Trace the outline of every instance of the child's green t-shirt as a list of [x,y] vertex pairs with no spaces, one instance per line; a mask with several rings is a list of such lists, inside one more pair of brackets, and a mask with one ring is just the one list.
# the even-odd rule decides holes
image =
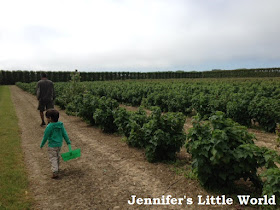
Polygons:
[[63,138],[64,138],[67,144],[71,144],[67,133],[62,122],[58,121],[59,122],[52,122],[48,124],[44,132],[44,136],[41,143],[40,148],[42,148],[46,142],[47,140],[48,142],[48,146],[51,147],[60,147],[62,146]]

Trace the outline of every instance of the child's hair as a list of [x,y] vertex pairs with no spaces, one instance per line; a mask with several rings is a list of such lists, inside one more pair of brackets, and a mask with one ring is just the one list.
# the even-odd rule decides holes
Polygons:
[[47,118],[51,118],[53,122],[57,122],[59,118],[59,112],[57,110],[53,109],[48,109],[45,114],[45,115]]

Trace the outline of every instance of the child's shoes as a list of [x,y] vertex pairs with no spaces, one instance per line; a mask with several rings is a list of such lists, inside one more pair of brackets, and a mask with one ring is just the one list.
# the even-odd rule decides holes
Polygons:
[[53,179],[57,179],[59,176],[58,177],[58,172],[54,172],[51,178]]

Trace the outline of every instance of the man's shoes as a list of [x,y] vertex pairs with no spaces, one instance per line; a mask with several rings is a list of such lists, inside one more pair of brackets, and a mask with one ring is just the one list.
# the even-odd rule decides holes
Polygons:
[[57,172],[56,172],[54,172],[51,178],[54,179],[60,178],[59,177]]
[[40,126],[42,127],[46,125],[47,124],[43,121]]

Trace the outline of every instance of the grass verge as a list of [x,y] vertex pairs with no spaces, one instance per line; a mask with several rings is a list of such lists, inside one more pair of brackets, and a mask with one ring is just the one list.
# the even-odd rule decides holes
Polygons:
[[13,104],[11,98],[10,90],[8,86],[0,86],[0,209],[31,209],[32,200],[30,196],[28,190],[28,183],[26,170],[24,165],[23,154],[21,149],[20,136],[20,131],[18,125],[18,121]]

